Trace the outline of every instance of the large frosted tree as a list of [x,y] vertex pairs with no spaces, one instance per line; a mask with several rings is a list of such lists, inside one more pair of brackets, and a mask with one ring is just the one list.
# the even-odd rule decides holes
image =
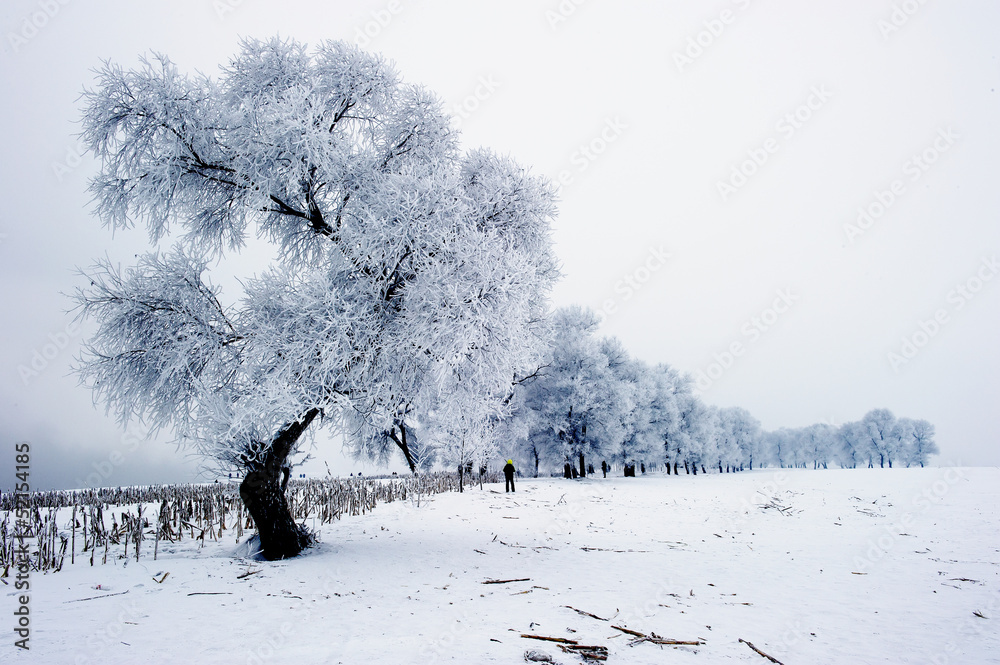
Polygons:
[[914,464],[924,467],[928,462],[929,456],[939,454],[939,450],[935,440],[935,426],[927,420],[917,419],[900,418],[898,424],[902,430],[905,443],[906,461],[907,466]]
[[[439,100],[420,87],[403,83],[386,61],[340,42],[326,42],[311,50],[295,41],[248,41],[217,77],[182,75],[166,56],[154,56],[132,71],[107,63],[84,98],[82,139],[100,163],[92,186],[98,217],[113,230],[144,224],[153,243],[174,243],[170,250],[150,253],[125,270],[105,261],[86,272],[87,283],[75,294],[83,313],[99,324],[80,361],[79,372],[101,402],[123,422],[138,418],[165,429],[220,466],[246,473],[239,491],[259,530],[263,555],[272,559],[296,555],[309,541],[309,534],[293,521],[284,497],[290,460],[317,427],[328,426],[342,433],[356,454],[383,459],[398,449],[413,468],[422,456],[409,450],[413,430],[434,408],[440,414],[453,386],[469,408],[450,403],[447,410],[486,419],[502,413],[514,377],[538,365],[538,329],[557,270],[548,231],[554,211],[552,188],[510,160],[482,150],[462,154]],[[250,233],[272,243],[276,258],[266,271],[244,280],[243,292],[226,302],[207,274],[243,248]]]
[[[861,421],[863,431],[867,438],[870,454],[872,458],[878,456],[881,468],[887,463],[891,469],[893,460],[899,452],[901,441],[897,420],[889,409],[880,408],[872,410],[865,414]],[[868,466],[874,466],[871,457]]]
[[629,386],[616,375],[615,365],[627,362],[627,355],[619,344],[602,340],[595,336],[600,320],[592,310],[572,306],[556,310],[552,316],[553,343],[536,378],[524,384],[524,408],[533,411],[527,441],[539,457],[553,464],[562,463],[578,466],[581,475],[586,475],[586,459],[608,458],[618,450],[625,434],[625,421],[633,407]]

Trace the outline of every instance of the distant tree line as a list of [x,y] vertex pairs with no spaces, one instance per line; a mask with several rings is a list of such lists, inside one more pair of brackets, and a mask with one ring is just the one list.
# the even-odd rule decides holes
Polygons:
[[720,408],[703,403],[692,391],[690,379],[666,364],[651,365],[629,356],[618,339],[597,337],[598,320],[596,313],[576,306],[555,311],[551,323],[552,343],[541,369],[517,385],[511,398],[515,405],[510,417],[496,425],[507,431],[509,455],[518,459],[523,474],[562,471],[567,475],[585,476],[603,463],[632,474],[636,468],[665,469],[667,473],[731,472],[764,467],[800,468],[859,467],[924,466],[931,455],[938,454],[934,426],[925,420],[895,417],[889,409],[872,409],[860,420],[837,427],[826,423],[768,431],[746,410],[739,407]]

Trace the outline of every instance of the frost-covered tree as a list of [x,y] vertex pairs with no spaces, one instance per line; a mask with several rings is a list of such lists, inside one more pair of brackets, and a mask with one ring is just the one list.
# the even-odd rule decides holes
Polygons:
[[866,451],[870,450],[870,441],[866,435],[865,430],[860,420],[843,424],[838,430],[835,445],[839,464],[845,468],[854,468],[866,458]]
[[679,419],[680,425],[674,438],[673,456],[675,463],[675,474],[677,470],[677,463],[683,464],[686,473],[698,473],[699,467],[704,471],[705,462],[712,463],[715,449],[718,423],[717,408],[706,405],[695,395],[688,393],[680,395],[679,403]]
[[609,417],[616,417],[620,425],[616,439],[607,442],[602,457],[617,458],[624,464],[639,464],[661,457],[661,442],[659,434],[654,428],[653,402],[656,388],[650,368],[643,361],[632,359],[618,338],[610,337],[602,340],[600,346],[602,354],[606,357],[609,372],[608,399],[617,404],[616,412]]
[[[861,421],[864,432],[870,443],[870,451],[873,457],[878,457],[881,468],[887,464],[892,468],[892,462],[899,450],[900,444],[900,434],[895,417],[889,409],[874,409],[865,414]],[[873,466],[871,459],[868,466]]]
[[745,409],[740,407],[727,407],[719,410],[720,443],[719,448],[721,454],[719,462],[720,472],[723,464],[736,469],[742,469],[746,463],[752,471],[755,457],[759,465],[762,441],[762,432],[761,423]]
[[631,407],[628,391],[614,374],[611,365],[622,360],[620,347],[603,343],[595,335],[600,320],[592,310],[573,306],[557,310],[552,317],[553,343],[537,378],[525,384],[525,407],[535,412],[528,439],[551,464],[578,465],[585,474],[587,458],[609,458],[616,451],[624,436],[624,421]]
[[761,462],[759,466],[772,465],[776,465],[783,469],[788,465],[791,458],[792,436],[790,430],[786,428],[781,428],[777,430],[767,431],[763,434],[763,444],[762,446],[764,453],[761,457]]
[[[341,431],[356,454],[381,460],[399,449],[413,469],[434,451],[424,447],[415,456],[413,430],[441,405],[441,392],[462,382],[466,422],[473,430],[504,410],[513,377],[538,364],[538,329],[557,270],[548,231],[554,208],[551,187],[510,160],[482,150],[462,154],[440,102],[423,88],[403,83],[388,63],[342,42],[325,42],[312,51],[294,41],[247,41],[218,77],[182,75],[166,56],[156,55],[132,71],[107,63],[84,98],[82,139],[101,165],[92,187],[98,216],[113,230],[144,224],[153,242],[177,241],[173,250],[146,255],[124,271],[104,261],[87,273],[88,283],[76,293],[82,312],[99,324],[80,361],[81,378],[123,423],[138,417],[159,428],[172,428],[180,440],[223,467],[244,472],[240,493],[259,530],[263,554],[270,559],[296,555],[310,536],[293,521],[283,495],[291,459],[318,425]],[[244,281],[245,292],[227,302],[206,275],[212,266],[240,251],[251,232],[274,245],[276,258],[268,270]],[[451,418],[446,428],[455,436],[462,424]]]
[[811,460],[814,469],[827,468],[829,463],[834,457],[834,449],[837,442],[837,429],[826,423],[817,423],[803,428],[800,439],[804,454],[807,460]]
[[681,396],[690,396],[690,380],[665,363],[654,365],[649,371],[652,384],[652,397],[649,406],[649,422],[653,434],[662,448],[653,458],[663,458],[669,475],[672,463],[677,463],[671,456],[671,445],[677,436],[681,426]]
[[939,449],[935,441],[935,426],[927,420],[920,419],[916,420],[901,418],[900,422],[906,421],[910,437],[908,442],[906,459],[907,465],[916,464],[923,467],[927,464],[929,456],[939,454]]

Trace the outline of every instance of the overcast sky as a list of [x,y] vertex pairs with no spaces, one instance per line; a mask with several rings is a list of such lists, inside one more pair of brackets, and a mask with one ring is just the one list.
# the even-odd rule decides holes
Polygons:
[[[163,441],[139,442],[141,427],[125,433],[100,410],[68,370],[87,331],[73,328],[67,293],[77,284],[73,271],[106,254],[126,264],[147,247],[144,232],[110,234],[91,213],[86,186],[94,164],[75,147],[80,92],[105,58],[131,67],[142,53],[163,52],[184,71],[213,73],[237,51],[240,37],[288,36],[311,44],[327,39],[347,39],[391,58],[406,80],[430,87],[455,111],[466,147],[488,146],[563,184],[554,237],[564,274],[554,304],[581,303],[606,312],[604,333],[618,335],[633,354],[650,362],[666,362],[697,377],[706,403],[745,406],[769,429],[824,421],[839,425],[878,407],[936,424],[942,464],[997,465],[1000,304],[1000,188],[997,184],[1000,132],[999,4],[987,0],[939,2],[864,0],[818,3],[787,0],[474,2],[454,0],[347,2],[235,0],[108,1],[6,0],[2,3],[0,214],[0,436],[0,488],[13,485],[13,443],[31,441],[33,488],[194,479],[195,464]],[[374,471],[324,449],[334,472]]]

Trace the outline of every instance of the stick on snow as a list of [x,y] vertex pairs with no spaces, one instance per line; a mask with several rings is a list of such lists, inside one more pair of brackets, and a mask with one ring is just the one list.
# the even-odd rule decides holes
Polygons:
[[754,645],[748,641],[747,641],[739,637],[739,642],[746,644],[750,648],[757,653],[777,665],[783,665],[781,662],[764,652],[759,649]]

